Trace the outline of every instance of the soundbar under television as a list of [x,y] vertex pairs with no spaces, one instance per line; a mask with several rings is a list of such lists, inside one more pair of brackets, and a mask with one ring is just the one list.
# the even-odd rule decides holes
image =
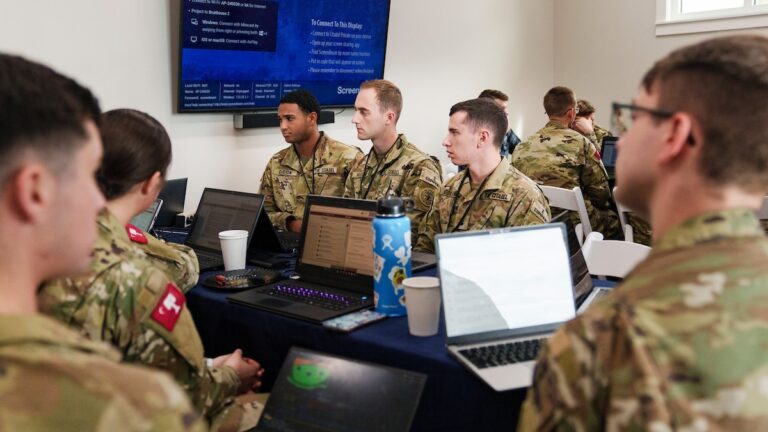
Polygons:
[[178,99],[178,112],[237,112],[275,109],[284,94],[302,87],[314,93],[323,107],[345,107],[353,105],[359,86],[364,80],[383,78],[390,4],[390,0],[275,0],[181,0]]

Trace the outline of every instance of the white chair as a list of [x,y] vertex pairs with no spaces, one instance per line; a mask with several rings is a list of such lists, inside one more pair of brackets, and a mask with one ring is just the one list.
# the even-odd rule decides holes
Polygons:
[[587,237],[582,248],[582,252],[590,274],[603,277],[607,276],[623,278],[641,261],[646,257],[651,250],[650,247],[636,243],[624,241],[608,240],[603,240],[603,235],[597,232],[592,232]]
[[589,235],[592,231],[591,225],[581,190],[578,186],[572,189],[568,189],[549,186],[540,186],[544,194],[548,199],[551,207],[556,207],[577,212],[581,222],[574,227],[580,245],[583,245],[585,236]]
[[625,241],[630,242],[634,242],[633,235],[633,230],[632,226],[628,223],[627,218],[627,214],[631,211],[623,206],[619,201],[615,199],[617,189],[614,186],[613,191],[614,200],[617,206],[619,220],[622,230],[623,234],[624,232]]

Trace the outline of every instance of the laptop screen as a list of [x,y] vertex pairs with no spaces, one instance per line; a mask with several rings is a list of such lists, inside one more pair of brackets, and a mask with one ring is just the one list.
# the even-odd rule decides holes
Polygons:
[[148,208],[141,213],[135,216],[130,222],[133,225],[145,232],[149,231],[152,227],[156,217],[163,203],[162,199],[156,199]]
[[365,208],[360,208],[360,200],[325,199],[313,196],[308,203],[305,220],[306,225],[300,257],[301,263],[315,266],[368,276],[373,276],[372,231],[372,221],[375,216],[376,203],[371,201],[363,202]]
[[447,336],[451,338],[490,332],[499,332],[559,324],[576,316],[564,224],[559,223],[527,227],[511,228],[436,236],[438,261],[444,306]]
[[602,144],[601,159],[606,169],[610,169],[615,168],[617,157],[617,152],[616,143],[619,139],[616,137],[604,137]]
[[203,193],[196,213],[194,223],[186,244],[194,248],[199,248],[217,251],[221,251],[218,233],[227,230],[247,230],[251,238],[260,212],[263,200],[263,195],[206,188]]
[[273,431],[409,431],[426,379],[423,374],[350,360],[292,347],[283,364],[256,430]]
[[169,227],[174,225],[176,215],[184,212],[184,208],[187,185],[187,178],[167,180],[165,185],[161,191],[158,197],[163,200],[163,205],[160,212],[157,217],[156,224],[159,227]]

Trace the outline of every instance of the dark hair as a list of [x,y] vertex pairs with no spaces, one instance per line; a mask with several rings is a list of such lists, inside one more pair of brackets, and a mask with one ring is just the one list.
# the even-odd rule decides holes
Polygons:
[[544,96],[543,103],[547,116],[564,116],[569,109],[573,108],[576,104],[575,96],[572,90],[566,87],[561,86],[557,86],[550,89]]
[[31,150],[58,175],[63,174],[74,158],[75,150],[84,145],[88,137],[85,122],[90,119],[98,126],[100,110],[98,102],[91,92],[70,78],[66,77],[47,67],[20,57],[0,53],[0,179],[4,182],[19,162],[19,157],[22,152]]
[[122,196],[137,184],[147,180],[156,172],[160,172],[164,179],[172,158],[171,141],[164,127],[155,119],[146,113],[130,109],[116,109],[102,114],[101,126],[104,149],[102,163],[97,175],[99,186],[108,201]]
[[313,112],[319,114],[321,110],[321,107],[316,97],[309,91],[302,89],[297,89],[299,90],[292,91],[284,95],[281,99],[279,104],[295,104],[307,115]]
[[475,130],[481,126],[487,127],[493,135],[493,142],[496,147],[500,149],[503,137],[505,136],[508,126],[508,120],[502,109],[491,100],[486,98],[478,98],[457,103],[450,108],[449,116],[459,112],[466,112],[465,123],[469,125]]
[[376,92],[376,98],[382,113],[391,110],[396,114],[396,120],[399,120],[402,110],[403,103],[402,94],[399,88],[391,82],[387,80],[379,79],[381,80],[370,80],[362,83],[360,89],[374,89]]
[[595,108],[590,102],[586,100],[581,99],[577,101],[578,117],[586,117],[596,112]]
[[485,89],[479,94],[478,98],[497,99],[503,101],[508,101],[509,97],[504,93],[498,90],[490,89]]
[[699,124],[703,133],[700,167],[704,176],[715,184],[733,184],[752,192],[765,192],[768,187],[768,131],[765,127],[768,117],[768,38],[742,35],[716,38],[678,49],[657,62],[644,76],[642,83],[647,93],[656,93],[659,97],[658,108],[668,111],[682,111],[691,115]]

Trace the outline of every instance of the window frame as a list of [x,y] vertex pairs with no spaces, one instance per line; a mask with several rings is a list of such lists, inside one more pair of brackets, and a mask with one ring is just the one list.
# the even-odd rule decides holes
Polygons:
[[695,12],[684,14],[678,12],[681,8],[681,0],[656,0],[656,36],[668,36],[673,35],[752,28],[768,27],[768,4],[760,5],[753,5],[751,0],[743,0],[743,5],[739,7],[712,11]]

